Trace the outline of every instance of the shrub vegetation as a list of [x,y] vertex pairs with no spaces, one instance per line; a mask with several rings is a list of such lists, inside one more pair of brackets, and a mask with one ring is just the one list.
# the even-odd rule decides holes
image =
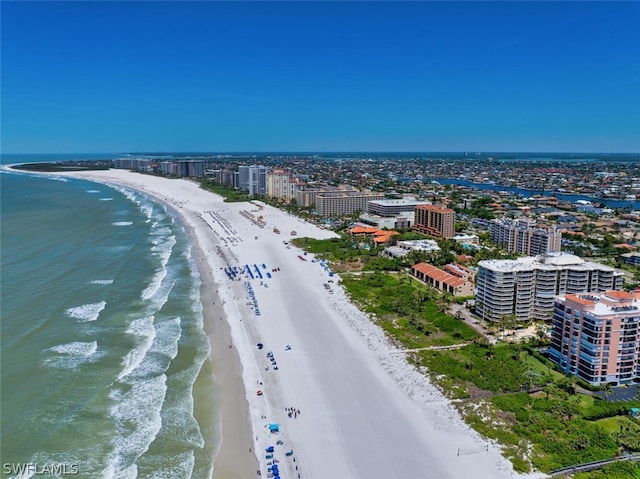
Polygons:
[[[640,407],[640,401],[622,402],[605,401],[587,391],[589,395],[577,393],[579,381],[562,375],[532,344],[491,344],[467,324],[447,314],[447,298],[402,272],[391,273],[384,271],[394,263],[381,258],[370,259],[370,250],[363,251],[349,239],[344,238],[322,241],[298,238],[293,243],[328,259],[357,258],[368,264],[371,270],[353,274],[341,274],[341,281],[353,300],[364,311],[370,314],[399,348],[416,350],[407,355],[408,360],[429,370],[435,382],[456,402],[468,424],[485,436],[497,440],[518,472],[527,472],[534,468],[546,472],[572,465],[615,457],[624,449],[631,452],[640,451],[640,423],[626,415],[631,407]],[[613,464],[601,470],[575,475],[581,479],[615,478],[640,478],[640,467],[637,463],[626,462]],[[444,350],[435,346],[453,346]]]

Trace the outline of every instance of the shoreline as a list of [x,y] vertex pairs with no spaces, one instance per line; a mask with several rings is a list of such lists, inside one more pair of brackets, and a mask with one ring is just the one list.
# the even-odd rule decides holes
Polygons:
[[[242,380],[243,370],[241,359],[233,343],[233,339],[228,319],[220,297],[216,294],[219,289],[209,257],[198,240],[198,236],[194,227],[178,202],[172,201],[144,188],[122,183],[114,183],[119,185],[138,190],[164,205],[179,218],[191,243],[193,264],[197,268],[200,279],[200,301],[202,306],[203,326],[209,340],[210,352],[207,359],[213,378],[219,400],[218,406],[220,413],[216,420],[220,436],[215,438],[217,443],[213,453],[213,470],[212,479],[244,479],[255,476],[259,465],[254,449],[253,440],[253,427],[244,384]],[[91,181],[108,182],[90,178]],[[78,175],[69,175],[84,179]],[[200,404],[199,408],[206,407]]]
[[[251,420],[244,385],[238,378],[242,377],[242,365],[237,350],[229,347],[233,342],[226,315],[219,301],[215,302],[218,286],[213,277],[212,271],[207,267],[206,256],[200,247],[192,231],[188,231],[193,243],[192,248],[193,260],[199,272],[201,282],[200,295],[203,311],[204,328],[209,340],[211,349],[208,360],[212,370],[215,384],[220,387],[220,409],[221,413],[219,418],[221,435],[214,459],[213,479],[224,479],[245,478],[258,469],[258,462],[253,451],[253,436]],[[247,451],[244,458],[240,460],[241,451]]]
[[[204,324],[212,344],[211,358],[217,380],[224,381],[221,445],[215,453],[213,478],[255,477],[258,467],[265,478],[274,459],[260,452],[273,444],[283,477],[315,478],[328,476],[376,479],[389,477],[476,478],[541,477],[537,474],[517,475],[496,444],[481,437],[464,423],[450,401],[405,359],[389,353],[390,345],[383,332],[352,304],[337,281],[327,290],[328,273],[315,259],[286,244],[290,235],[330,238],[333,234],[276,209],[256,203],[223,203],[217,195],[200,189],[194,182],[142,175],[118,169],[96,172],[68,173],[63,175],[136,189],[165,203],[181,217],[194,246],[194,258],[200,273]],[[222,271],[228,258],[236,266],[250,266],[266,275],[260,280],[243,272],[233,279]],[[264,356],[266,350],[273,351],[279,369]],[[246,216],[264,217],[264,229]],[[217,286],[221,305],[213,304],[212,296]],[[279,424],[278,433],[269,432],[269,424]],[[232,337],[232,347],[224,343],[224,336]],[[265,349],[256,348],[257,342],[264,343]],[[257,386],[265,393],[256,395]],[[301,414],[287,414],[293,409]]]

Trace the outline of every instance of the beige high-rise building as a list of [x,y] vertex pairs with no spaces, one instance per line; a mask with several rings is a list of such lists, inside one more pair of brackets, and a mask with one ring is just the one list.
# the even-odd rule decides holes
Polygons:
[[322,216],[340,216],[354,213],[360,211],[365,211],[367,208],[367,203],[373,200],[382,200],[385,196],[381,193],[376,193],[368,191],[361,191],[340,190],[336,191],[324,191],[317,193],[315,201],[316,205],[316,213]]
[[290,173],[284,170],[274,170],[267,175],[266,193],[268,197],[277,198],[287,200],[295,199],[300,183],[298,179],[291,176]]
[[455,212],[451,209],[429,204],[424,204],[415,206],[415,222],[412,230],[418,232],[444,238],[451,238],[455,236]]

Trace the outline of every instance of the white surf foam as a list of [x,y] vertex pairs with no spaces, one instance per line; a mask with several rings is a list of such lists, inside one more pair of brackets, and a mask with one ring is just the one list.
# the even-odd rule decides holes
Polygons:
[[87,284],[106,285],[113,284],[114,280],[113,279],[110,279],[106,280],[93,280],[88,282]]
[[115,198],[110,197],[106,197],[104,198],[100,198],[99,201],[111,201]]
[[141,364],[145,357],[148,351],[151,347],[156,336],[156,331],[154,325],[154,316],[149,316],[132,321],[126,333],[134,335],[142,339],[141,343],[127,354],[123,361],[124,367],[118,377],[118,380],[125,378]]
[[65,344],[57,345],[46,350],[56,352],[62,354],[83,356],[88,357],[95,353],[97,349],[97,341],[90,342],[74,342]]
[[133,224],[133,222],[129,221],[121,221],[117,222],[113,222],[112,225],[115,226],[129,226]]
[[106,301],[101,301],[101,302],[89,304],[85,304],[80,306],[67,309],[65,312],[68,316],[78,320],[84,322],[94,321],[98,319],[100,312],[104,309],[106,305]]
[[153,212],[153,204],[148,202],[144,202],[146,203],[140,203],[139,206],[140,211],[146,216],[147,220],[150,220],[152,216]]
[[[64,182],[64,183],[68,182],[68,179],[64,177],[60,176],[49,176],[47,175],[42,177],[46,178],[55,181]],[[41,178],[41,176],[36,175],[35,177]]]
[[193,476],[193,472],[195,465],[195,457],[193,451],[188,451],[169,458],[163,458],[163,463],[170,463],[172,466],[164,467],[159,467],[155,469],[149,479],[165,479],[186,478],[190,478]]
[[146,379],[125,380],[121,387],[114,388],[109,396],[115,403],[110,409],[110,414],[115,422],[118,433],[112,440],[113,450],[108,460],[109,465],[103,476],[108,477],[129,477],[133,473],[137,474],[136,460],[146,452],[158,433],[162,425],[161,410],[167,390],[166,381],[166,376],[164,374]]
[[180,436],[181,441],[197,448],[203,448],[205,444],[204,438],[198,422],[194,416],[194,405],[193,388],[198,376],[205,358],[205,355],[200,359],[196,359],[193,365],[173,375],[172,380],[176,381],[176,384],[180,384],[180,390],[174,390],[174,395],[179,392],[180,398],[174,397],[174,401],[172,406],[165,406],[163,411],[164,421],[163,426],[175,432]]
[[178,355],[178,343],[182,333],[180,316],[176,318],[156,323],[156,328],[157,332],[152,350],[168,357],[172,360]]
[[75,342],[58,345],[47,349],[45,352],[56,353],[55,355],[47,357],[42,363],[57,368],[72,369],[86,362],[97,360],[97,341],[91,342]]
[[98,190],[87,190],[87,193],[96,194],[96,193],[100,193],[100,191]]
[[141,294],[142,300],[147,300],[153,297],[159,290],[163,280],[167,275],[167,270],[166,266],[171,255],[172,249],[176,242],[175,236],[171,235],[161,244],[153,247],[152,251],[156,252],[160,257],[160,265],[150,283]]

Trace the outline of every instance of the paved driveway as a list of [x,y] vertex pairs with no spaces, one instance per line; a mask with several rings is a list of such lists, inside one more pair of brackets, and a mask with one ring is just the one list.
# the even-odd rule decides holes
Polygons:
[[597,391],[592,394],[608,401],[630,401],[634,399],[640,392],[640,385],[635,384],[633,385],[616,387],[612,388],[612,392],[607,396],[605,395],[603,391]]

